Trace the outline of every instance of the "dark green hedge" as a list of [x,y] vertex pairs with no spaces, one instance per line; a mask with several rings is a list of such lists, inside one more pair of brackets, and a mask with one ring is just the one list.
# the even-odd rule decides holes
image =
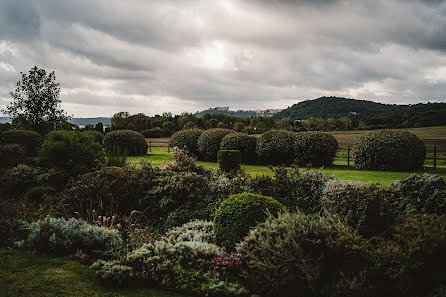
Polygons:
[[221,142],[224,137],[229,134],[235,132],[229,129],[225,129],[215,128],[217,129],[212,129],[204,131],[198,138],[198,146],[201,158],[205,160],[213,160],[213,161],[217,159],[217,153],[220,149]]
[[241,158],[241,154],[239,150],[220,150],[218,153],[218,161],[220,170],[224,172],[229,172],[235,170],[240,170]]
[[265,133],[260,137],[257,141],[256,151],[259,159],[259,162],[267,164],[290,164],[294,162],[295,156],[294,147],[294,143],[295,133],[289,131],[281,130],[273,130]]
[[42,141],[42,137],[37,132],[25,130],[9,130],[2,133],[0,139],[1,137],[1,143],[6,144],[20,144],[24,149],[25,153],[29,156],[33,156],[37,154],[40,148]]
[[140,133],[130,130],[118,130],[107,133],[104,139],[104,146],[106,149],[110,149],[114,146],[119,146],[126,150],[128,155],[144,155],[147,153],[148,145],[143,135]]
[[371,132],[361,137],[353,149],[353,157],[356,168],[366,170],[404,171],[409,171],[419,169],[423,167],[426,153],[426,149],[423,142],[415,135],[406,131],[400,130],[382,130]]
[[182,149],[186,148],[188,152],[189,155],[194,156],[198,156],[199,152],[198,145],[198,139],[203,132],[202,130],[196,129],[186,129],[177,132],[173,134],[170,140],[169,145],[171,147],[177,147],[181,149]]
[[88,131],[82,132],[93,136],[98,143],[102,145],[104,141],[104,137],[103,133],[97,131],[91,130]]
[[222,140],[220,147],[221,150],[239,150],[241,154],[241,159],[242,163],[254,163],[256,160],[256,151],[257,138],[248,135],[243,133],[232,133],[225,136]]
[[19,164],[25,157],[25,153],[22,146],[18,144],[3,144],[5,145],[0,145],[0,168],[13,167]]
[[236,244],[247,235],[250,229],[267,218],[267,211],[276,214],[285,207],[273,198],[251,193],[241,193],[243,194],[232,195],[221,203],[214,216],[214,236],[216,244],[224,247],[229,250],[233,250]]
[[338,143],[336,139],[333,135],[327,133],[319,132],[303,132],[296,134],[294,143],[295,147],[296,161],[299,165],[307,165],[311,164],[313,166],[326,166],[331,165],[335,157],[338,147]]

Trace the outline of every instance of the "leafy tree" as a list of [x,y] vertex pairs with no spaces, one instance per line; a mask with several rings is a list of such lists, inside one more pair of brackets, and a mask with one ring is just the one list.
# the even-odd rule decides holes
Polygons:
[[102,123],[103,122],[99,122],[95,125],[94,130],[99,132],[103,134],[104,132],[104,127]]
[[59,98],[60,90],[59,83],[56,82],[55,72],[48,73],[43,69],[39,69],[36,65],[27,74],[21,73],[21,79],[17,84],[17,88],[11,93],[12,101],[3,112],[13,119],[13,125],[21,129],[33,130],[41,134],[45,134],[52,130],[63,128],[66,124],[69,118],[60,106],[61,101]]

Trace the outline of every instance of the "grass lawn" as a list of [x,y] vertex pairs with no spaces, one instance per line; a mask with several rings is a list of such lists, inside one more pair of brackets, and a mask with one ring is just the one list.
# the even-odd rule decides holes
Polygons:
[[60,258],[56,258],[32,255],[24,252],[12,250],[0,250],[0,296],[4,297],[27,296],[74,296],[78,297],[87,296],[126,296],[167,297],[186,297],[186,296],[171,292],[152,289],[136,289],[131,288],[121,289],[108,289],[101,286],[95,278],[95,273],[87,267],[76,262],[70,261]]
[[[332,166],[322,169],[322,171],[339,179],[363,181],[363,182],[389,184],[395,180],[407,177],[413,173],[407,172],[396,172],[374,171],[369,171],[357,170],[352,166],[346,166],[346,160],[341,158],[337,158]],[[131,166],[138,166],[140,160],[150,161],[154,167],[173,160],[173,156],[167,152],[167,148],[157,147],[152,149],[152,152],[144,156],[132,156],[127,159]],[[261,165],[242,165],[242,168],[250,174],[254,176],[261,175],[272,175],[272,171],[267,166]],[[435,173],[440,175],[446,179],[446,169],[444,165],[440,165],[436,170],[430,169],[418,172],[416,173],[421,173],[425,172],[430,173]],[[206,167],[212,167],[217,168],[218,164],[214,162],[205,162],[199,161],[197,163]],[[315,170],[319,168],[311,168]]]

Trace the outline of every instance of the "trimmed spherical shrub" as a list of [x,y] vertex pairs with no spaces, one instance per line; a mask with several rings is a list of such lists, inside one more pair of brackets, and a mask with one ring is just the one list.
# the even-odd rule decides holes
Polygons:
[[273,214],[277,213],[285,207],[273,198],[251,193],[241,193],[243,194],[232,195],[221,203],[214,216],[214,236],[216,244],[224,247],[229,250],[233,250],[236,244],[247,235],[250,229],[266,219],[268,211]]
[[144,155],[147,153],[148,145],[143,135],[140,133],[130,130],[118,130],[107,133],[104,139],[104,146],[106,149],[110,149],[114,146],[120,146],[127,151],[127,155]]
[[241,158],[241,156],[240,151],[236,150],[222,150],[218,151],[218,162],[220,170],[224,172],[229,172],[235,170],[240,170]]
[[294,143],[295,147],[296,161],[299,165],[306,165],[310,164],[313,166],[326,166],[331,165],[335,157],[338,147],[338,143],[336,139],[333,135],[327,133],[319,132],[304,132],[296,134]]
[[260,162],[267,164],[289,164],[293,163],[295,158],[294,145],[294,133],[289,131],[281,130],[273,130],[265,133],[260,137],[257,141],[256,151]]
[[362,136],[353,149],[353,157],[356,168],[366,170],[404,171],[416,170],[422,168],[425,159],[426,149],[423,142],[415,135],[406,131],[400,130],[383,130],[379,131],[374,131]]
[[285,212],[280,214],[276,217],[270,216],[249,233],[237,248],[238,252],[244,257],[246,265],[246,281],[252,292],[266,297],[323,296],[362,296],[352,294],[350,285],[357,281],[358,271],[362,261],[360,249],[362,242],[360,237],[353,232],[336,218],[331,216],[309,215]]
[[172,147],[177,147],[181,149],[187,148],[186,149],[189,155],[194,156],[198,156],[199,152],[198,145],[198,139],[203,132],[202,130],[196,129],[185,129],[187,130],[182,130],[177,132],[173,134],[169,142],[169,146]]
[[82,132],[93,136],[98,143],[102,145],[104,140],[104,136],[103,133],[97,132],[99,131],[90,130],[88,131]]
[[22,146],[18,144],[6,144],[4,145],[0,145],[0,168],[13,167],[19,164],[25,157],[25,153]]
[[390,205],[392,198],[392,192],[376,185],[355,181],[331,180],[326,183],[322,201],[322,208],[329,213],[337,215],[345,220],[345,222],[355,230],[358,230],[361,235],[370,236],[377,235],[385,231],[392,224],[392,213]]
[[255,162],[256,158],[256,154],[255,149],[256,151],[257,138],[248,135],[243,133],[232,133],[225,136],[222,140],[220,147],[221,150],[239,150],[241,153],[241,159],[242,163],[251,163]]
[[418,175],[414,174],[406,178],[393,182],[389,187],[395,194],[395,207],[399,213],[414,214],[435,214],[439,215],[446,214],[446,185],[445,181],[441,176],[428,174]]
[[42,141],[42,137],[37,132],[25,130],[11,130],[1,133],[1,143],[8,144],[20,144],[24,149],[26,155],[32,156],[36,155],[40,148]]
[[224,137],[229,134],[235,132],[229,129],[222,129],[218,128],[216,129],[212,129],[204,131],[198,138],[198,146],[201,158],[205,160],[217,160],[217,153],[220,149],[221,142]]

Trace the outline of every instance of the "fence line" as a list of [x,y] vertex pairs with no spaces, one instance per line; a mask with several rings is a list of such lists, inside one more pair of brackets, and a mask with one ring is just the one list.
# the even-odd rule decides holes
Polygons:
[[[433,152],[433,157],[426,157],[425,160],[433,160],[433,168],[436,169],[437,167],[437,162],[440,160],[446,160],[446,158],[438,157],[437,153],[446,152],[446,150],[438,150],[436,145],[434,148],[426,151],[429,152]],[[149,146],[149,152],[152,152],[152,148],[159,147],[167,147],[167,152],[170,153],[169,141],[152,141],[151,139],[147,141]],[[347,167],[348,165],[349,167],[353,160],[353,157],[351,152],[352,150],[351,146],[347,147],[349,148],[338,148],[338,152],[343,151],[347,151],[347,155],[346,157],[342,156],[338,156],[335,158],[347,159]]]

